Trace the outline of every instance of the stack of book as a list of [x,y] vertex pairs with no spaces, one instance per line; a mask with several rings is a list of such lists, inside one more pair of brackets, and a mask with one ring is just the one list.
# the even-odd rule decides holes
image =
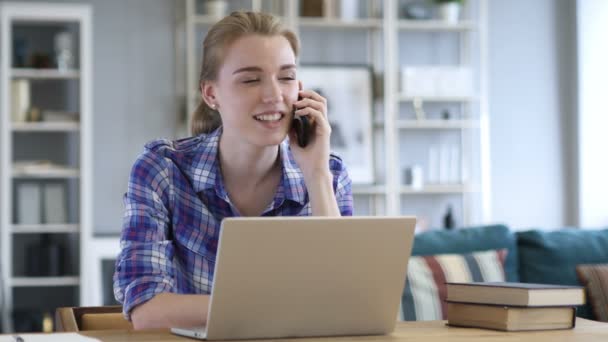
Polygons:
[[520,283],[494,282],[473,282],[471,283],[447,283],[447,312],[448,324],[454,326],[473,327],[509,331],[569,329],[575,327],[576,307],[585,303],[584,287]]

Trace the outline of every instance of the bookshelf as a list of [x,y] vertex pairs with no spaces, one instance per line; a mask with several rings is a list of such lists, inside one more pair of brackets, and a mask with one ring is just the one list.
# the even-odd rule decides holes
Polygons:
[[52,315],[57,306],[81,305],[86,302],[83,289],[87,288],[87,250],[92,234],[92,91],[91,87],[92,57],[92,9],[90,5],[23,2],[8,2],[0,4],[1,41],[0,54],[0,236],[0,248],[2,260],[2,320],[3,332],[22,331],[38,331],[41,327],[40,317]]
[[[374,99],[371,124],[373,139],[373,164],[375,182],[371,184],[353,184],[356,213],[364,215],[417,215],[425,218],[434,229],[441,226],[441,216],[449,206],[454,207],[458,225],[468,225],[489,221],[489,153],[486,54],[487,0],[474,0],[465,2],[459,21],[450,22],[435,18],[423,19],[406,19],[403,15],[403,8],[414,1],[407,0],[383,0],[351,1],[359,6],[356,18],[343,18],[338,11],[318,17],[301,16],[302,1],[251,0],[227,2],[227,12],[238,9],[266,10],[282,18],[285,24],[299,35],[302,45],[301,64],[342,63],[368,64],[374,72],[374,87],[378,94]],[[200,56],[200,46],[206,31],[220,17],[207,14],[197,0],[186,0],[178,9],[178,21],[177,36],[184,36],[184,45],[177,49],[177,67],[182,74],[176,85],[185,100],[185,117],[189,118],[198,100],[196,86]],[[430,67],[467,68],[471,70],[471,91],[467,93],[445,91],[433,94],[413,94],[402,86],[404,67]],[[456,150],[457,160],[449,181],[429,180],[437,166],[430,165],[430,149],[443,149],[443,145],[449,146],[450,151]],[[425,180],[423,187],[415,187],[404,183],[404,169],[411,165],[422,166]],[[421,118],[416,116],[413,109],[418,104],[428,115]],[[343,2],[339,0],[325,0],[324,6],[340,6]],[[451,115],[448,121],[439,114],[447,107]],[[188,133],[183,130],[177,136],[184,136]],[[364,50],[356,50],[357,46],[363,46]]]

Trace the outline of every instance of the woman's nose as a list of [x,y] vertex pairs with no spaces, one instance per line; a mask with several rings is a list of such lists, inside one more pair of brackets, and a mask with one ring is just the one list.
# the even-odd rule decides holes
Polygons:
[[283,96],[281,88],[277,81],[270,81],[264,86],[263,91],[263,102],[273,103],[276,102],[281,102],[283,98]]

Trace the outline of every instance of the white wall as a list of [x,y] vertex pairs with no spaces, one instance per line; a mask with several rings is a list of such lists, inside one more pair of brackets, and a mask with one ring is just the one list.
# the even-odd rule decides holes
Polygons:
[[560,227],[574,222],[573,215],[574,199],[571,195],[573,180],[571,165],[574,161],[571,149],[573,138],[575,80],[573,76],[574,18],[574,3],[567,0],[490,0],[489,6],[489,89],[491,136],[492,220],[503,222],[515,229],[534,227],[545,229]]
[[176,119],[175,93],[174,5],[173,0],[88,0],[93,4],[94,18],[94,97],[94,179],[94,211],[95,233],[121,232],[124,207],[122,197],[126,189],[131,166],[147,141],[157,137],[170,137],[174,135]]
[[582,226],[597,227],[608,225],[608,202],[606,198],[608,191],[608,160],[606,148],[608,144],[608,136],[606,130],[608,126],[608,111],[605,104],[608,74],[608,45],[606,41],[606,34],[608,30],[608,1],[602,0],[577,0],[577,33],[579,69],[578,67],[579,135],[579,221]]

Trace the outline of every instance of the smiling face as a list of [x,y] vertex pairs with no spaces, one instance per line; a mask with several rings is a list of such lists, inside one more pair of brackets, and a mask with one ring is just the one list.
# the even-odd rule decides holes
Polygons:
[[266,36],[251,34],[237,39],[227,48],[216,81],[206,83],[203,87],[204,98],[218,106],[223,125],[223,135],[235,143],[241,141],[261,147],[280,144],[285,138],[291,123],[292,103],[296,102],[298,93],[298,83],[296,79],[296,58],[289,42],[282,36]]

